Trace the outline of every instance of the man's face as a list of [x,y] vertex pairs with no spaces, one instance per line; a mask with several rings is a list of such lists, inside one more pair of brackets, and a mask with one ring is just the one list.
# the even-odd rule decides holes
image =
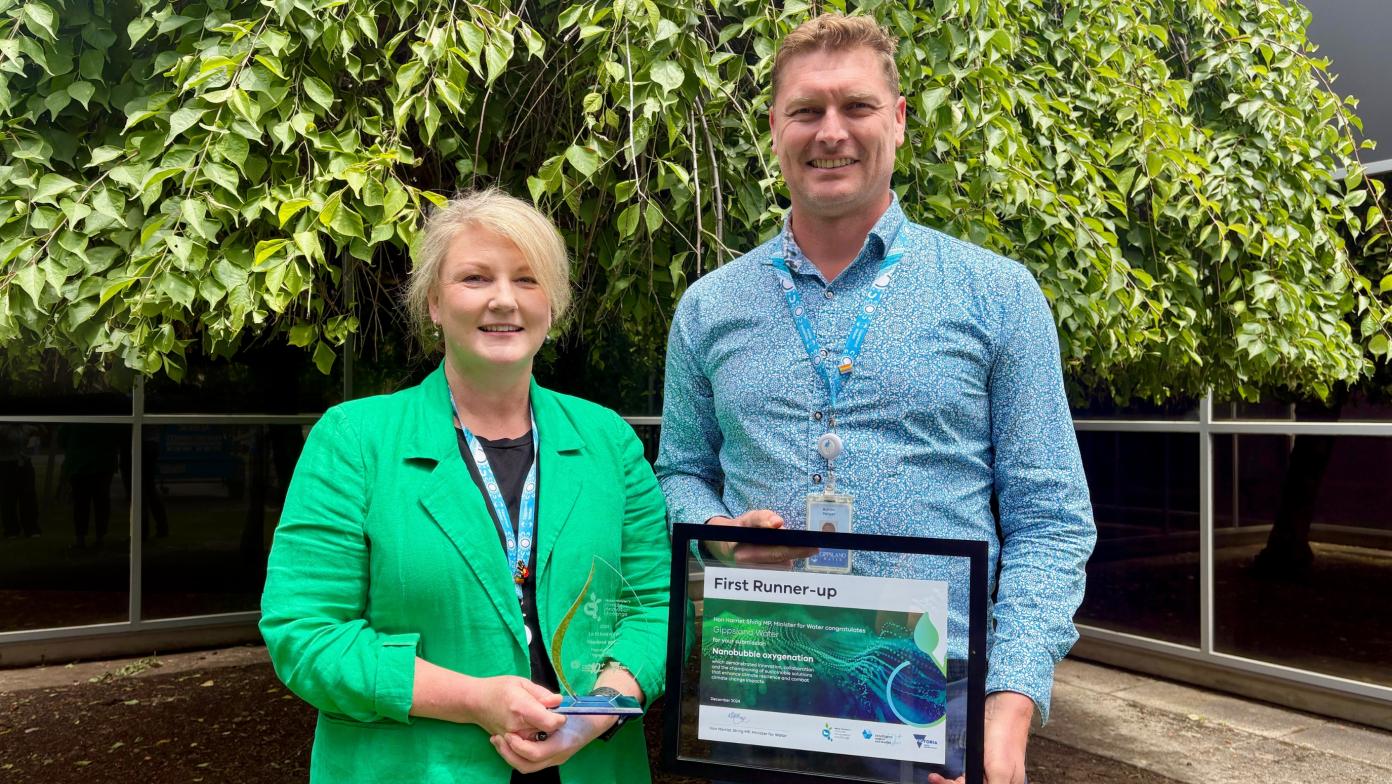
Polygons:
[[859,47],[847,50],[809,52],[786,62],[770,116],[773,144],[796,211],[818,218],[878,215],[886,206],[896,150],[904,141],[906,100],[890,90],[877,54],[867,48]]

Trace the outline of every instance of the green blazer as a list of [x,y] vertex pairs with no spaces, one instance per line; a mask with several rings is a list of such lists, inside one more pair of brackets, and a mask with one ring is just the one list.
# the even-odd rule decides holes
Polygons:
[[[442,368],[416,387],[335,406],[314,426],[297,465],[270,553],[260,627],[277,673],[292,691],[320,710],[309,774],[313,782],[508,782],[511,771],[479,726],[410,717],[415,657],[473,676],[531,675],[521,611],[495,526],[459,452]],[[608,656],[630,669],[651,704],[664,685],[670,548],[664,501],[635,433],[619,416],[601,406],[540,388],[533,381],[531,395],[539,439],[537,599],[540,628],[549,640],[590,576],[591,555],[617,566],[643,607],[616,622],[604,613],[575,612],[566,636],[596,634],[615,639]],[[559,768],[562,782],[645,782],[651,780],[641,723],[632,721],[610,740],[592,742]],[[582,694],[593,686],[595,674],[563,661],[571,686]],[[612,570],[597,569],[592,586],[617,597],[620,579]]]

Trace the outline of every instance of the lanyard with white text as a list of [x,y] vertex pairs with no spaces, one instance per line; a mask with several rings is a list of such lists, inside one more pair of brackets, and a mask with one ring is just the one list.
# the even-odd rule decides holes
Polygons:
[[491,505],[506,538],[507,557],[512,568],[517,596],[520,602],[524,596],[522,586],[529,575],[529,567],[535,522],[538,454],[537,439],[537,428],[534,416],[530,411],[533,458],[524,483],[520,500],[518,525],[514,528],[507,506],[483,448],[479,441],[463,423],[451,392],[449,396],[452,410],[466,439],[468,447],[487,493]]
[[[904,252],[900,239],[896,238],[895,242],[883,259],[872,285],[866,290],[838,362],[827,361],[829,352],[820,345],[815,330],[807,316],[805,308],[783,254],[772,257],[772,264],[782,287],[784,298],[812,365],[826,382],[832,410],[834,412],[841,387],[851,373],[860,353],[871,322],[879,310],[879,304]],[[834,428],[834,421],[829,423]]]

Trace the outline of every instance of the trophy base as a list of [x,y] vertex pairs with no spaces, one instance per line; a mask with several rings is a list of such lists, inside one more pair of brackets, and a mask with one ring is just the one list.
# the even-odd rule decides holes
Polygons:
[[563,696],[561,704],[552,711],[563,714],[588,715],[642,715],[642,709],[636,698],[624,695],[613,697],[598,695],[588,695],[584,696]]

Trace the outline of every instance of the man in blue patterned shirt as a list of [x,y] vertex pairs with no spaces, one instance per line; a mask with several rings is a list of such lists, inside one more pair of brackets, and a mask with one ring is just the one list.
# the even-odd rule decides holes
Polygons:
[[[1077,639],[1072,617],[1083,596],[1085,562],[1096,539],[1089,499],[1062,381],[1057,337],[1047,301],[1031,275],[1021,264],[907,220],[889,186],[897,149],[904,140],[906,107],[894,63],[895,41],[869,18],[826,15],[806,22],[784,40],[773,66],[772,140],[791,199],[791,213],[780,235],[693,283],[678,306],[669,338],[662,440],[657,470],[674,522],[804,528],[806,497],[824,488],[828,463],[815,446],[832,417],[846,447],[834,463],[839,487],[854,494],[855,532],[985,540],[991,557],[992,622],[989,626],[985,756],[988,784],[1023,782],[1025,748],[1034,712],[1047,717],[1054,667]],[[830,382],[814,367],[809,344],[823,346],[820,357],[836,361],[891,250],[903,253],[831,409]],[[778,561],[807,555],[738,547],[715,554],[729,561]],[[856,573],[894,575],[897,563],[856,554]],[[964,628],[965,603],[953,601],[949,613],[950,637]],[[785,265],[801,303],[787,304],[779,273]],[[796,327],[804,312],[810,335],[805,343]],[[1000,538],[992,506],[998,500]]]

